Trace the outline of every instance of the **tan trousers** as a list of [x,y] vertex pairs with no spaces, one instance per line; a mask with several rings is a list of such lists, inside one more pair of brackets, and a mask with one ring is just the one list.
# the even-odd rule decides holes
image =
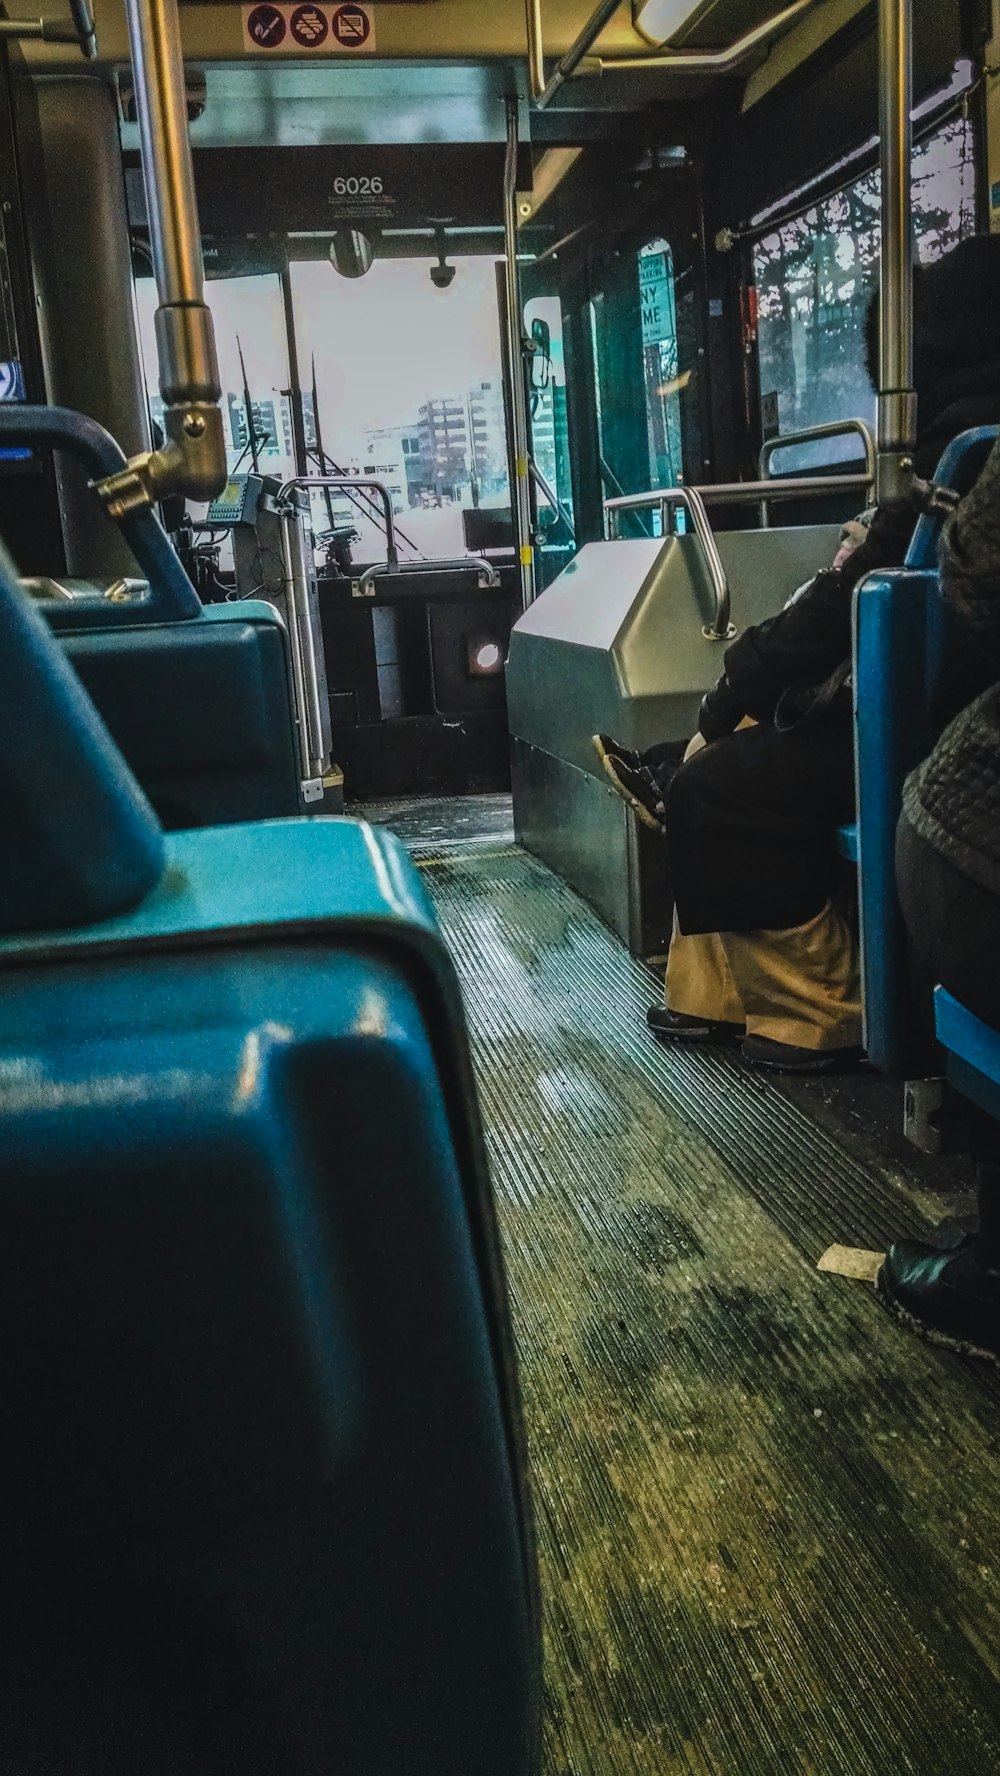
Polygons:
[[831,905],[804,926],[789,931],[683,936],[675,925],[666,970],[666,1004],[674,1012],[747,1026],[747,1032],[800,1048],[823,1050],[860,1047],[862,1040],[860,976],[857,946],[849,926]]
[[[665,994],[668,1009],[687,1015],[746,1026],[746,1031],[781,1043],[817,1051],[859,1047],[862,1042],[862,1012],[859,956],[852,930],[830,904],[818,916],[801,927],[785,931],[682,936],[675,920],[666,973]],[[691,757],[704,743],[697,735],[686,756]]]

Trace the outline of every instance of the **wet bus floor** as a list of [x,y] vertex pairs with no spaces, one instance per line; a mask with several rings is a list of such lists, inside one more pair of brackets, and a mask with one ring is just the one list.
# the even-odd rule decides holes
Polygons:
[[808,1091],[760,1081],[731,1053],[668,1051],[648,1037],[643,1018],[654,982],[570,889],[513,844],[504,798],[462,804],[460,831],[414,805],[369,810],[402,833],[422,869],[462,980],[505,1247],[519,1356],[539,1539],[546,1636],[545,1776],[785,1775],[932,1776],[1000,1770],[1000,1472],[997,1426],[1000,1376],[907,1336],[881,1311],[868,1284],[817,1271],[817,1259],[832,1242],[871,1249],[946,1216],[956,1203],[856,1126],[838,1135],[848,1098],[816,1087],[819,1117],[810,1114]]

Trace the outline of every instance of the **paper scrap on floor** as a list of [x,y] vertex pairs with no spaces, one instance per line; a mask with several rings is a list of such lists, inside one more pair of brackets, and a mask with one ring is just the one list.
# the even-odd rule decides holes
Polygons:
[[884,1253],[875,1252],[833,1244],[820,1257],[817,1266],[819,1270],[853,1279],[874,1282],[884,1259]]

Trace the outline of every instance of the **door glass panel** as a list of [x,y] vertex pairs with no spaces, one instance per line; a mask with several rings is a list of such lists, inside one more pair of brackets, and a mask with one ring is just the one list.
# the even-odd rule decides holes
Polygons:
[[[684,292],[678,285],[670,243],[659,236],[633,249],[623,249],[604,262],[602,285],[591,302],[591,330],[595,363],[598,422],[606,494],[635,493],[675,485],[683,479],[685,450],[696,449],[697,324],[690,276]],[[623,531],[659,534],[659,512],[634,515],[623,523]]]
[[[249,386],[261,472],[286,480],[295,475],[291,406],[286,393],[290,381],[281,284],[277,274],[210,280],[206,285],[206,300],[213,315],[219,364],[229,470],[251,467],[240,355],[241,347]],[[136,302],[140,340],[152,420],[158,424],[162,417],[162,402],[159,394],[154,322],[157,299],[154,280],[141,278],[136,284]]]
[[[445,290],[431,282],[431,259],[376,260],[364,278],[344,279],[325,261],[294,262],[291,269],[298,354],[305,390],[310,386],[314,366],[324,452],[346,472],[373,476],[389,484],[399,523],[403,557],[452,558],[466,553],[463,513],[474,508],[510,508],[494,259],[455,257],[456,276]],[[373,562],[385,557],[385,538],[372,510],[337,496],[334,501],[335,522],[351,525],[360,533],[354,559]],[[307,443],[315,437],[311,394],[304,395]]]
[[[568,519],[572,520],[573,498],[570,463],[566,384],[561,306],[558,296],[537,296],[525,303],[524,321],[527,334],[535,339],[536,347],[531,376],[531,427],[534,458]],[[543,515],[547,517],[545,497],[540,491],[539,499]]]

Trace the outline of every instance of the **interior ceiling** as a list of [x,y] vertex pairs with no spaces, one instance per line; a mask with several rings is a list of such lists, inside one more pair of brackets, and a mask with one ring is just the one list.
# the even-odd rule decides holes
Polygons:
[[[526,99],[527,76],[523,0],[517,0],[516,55],[474,57],[486,0],[379,0],[379,50],[395,35],[388,21],[419,13],[426,39],[455,56],[467,50],[467,61],[385,58],[346,61],[318,57],[309,61],[191,57],[206,78],[206,110],[192,128],[192,142],[203,147],[298,146],[500,142],[505,135],[503,96],[515,90]],[[547,112],[530,114],[530,137],[540,145],[581,142],[610,133],[616,116],[634,116],[650,106],[697,101],[722,82],[709,76],[652,71],[570,80]],[[725,46],[780,9],[783,0],[713,0],[679,47]],[[556,50],[583,25],[591,0],[542,0],[547,44]],[[618,16],[598,47],[612,56],[640,51],[624,6],[625,38]],[[185,44],[194,47],[202,33],[189,22],[234,12],[236,7],[189,5],[184,8]],[[137,148],[137,132],[126,128],[125,147]],[[492,0],[490,10],[506,14],[507,0]],[[205,40],[224,41],[223,29],[214,27]],[[729,90],[751,71],[726,81]],[[458,16],[465,21],[465,32],[456,36]],[[830,0],[816,0],[818,14]]]

